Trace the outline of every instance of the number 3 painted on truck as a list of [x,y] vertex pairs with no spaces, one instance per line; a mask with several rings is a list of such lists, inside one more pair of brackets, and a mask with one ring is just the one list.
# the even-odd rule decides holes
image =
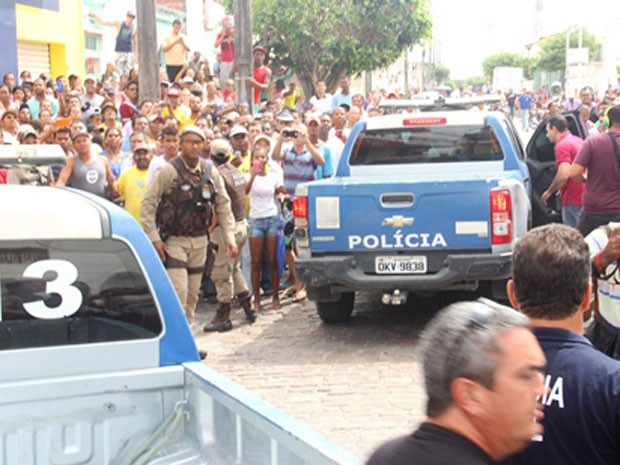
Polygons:
[[82,304],[83,299],[82,294],[79,289],[72,285],[78,279],[78,271],[74,264],[67,261],[50,259],[51,260],[44,260],[33,263],[26,268],[23,274],[24,277],[29,278],[43,279],[44,275],[49,272],[56,272],[56,278],[46,282],[45,294],[56,294],[60,296],[61,300],[60,305],[53,307],[48,307],[43,300],[24,303],[23,306],[27,313],[36,318],[43,319],[57,319],[67,317],[72,315],[78,311]]

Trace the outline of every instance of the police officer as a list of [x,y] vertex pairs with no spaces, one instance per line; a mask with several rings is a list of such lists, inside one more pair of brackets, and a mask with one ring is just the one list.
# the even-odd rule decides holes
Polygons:
[[[244,311],[248,320],[253,323],[256,319],[256,313],[251,307],[251,297],[248,286],[241,272],[239,258],[229,259],[224,252],[225,240],[222,229],[218,223],[212,231],[211,240],[217,244],[217,251],[211,277],[214,282],[217,293],[217,307],[216,314],[212,321],[204,327],[204,332],[219,331],[228,331],[232,329],[232,324],[230,319],[232,298],[236,296]],[[224,181],[227,192],[231,200],[232,211],[236,222],[234,232],[237,247],[240,251],[247,242],[249,230],[245,212],[245,205],[246,195],[245,191],[246,179],[238,169],[228,162],[232,153],[232,149],[228,141],[220,138],[211,143],[210,154],[211,158]]]
[[201,129],[190,124],[180,132],[180,155],[159,169],[148,186],[142,201],[140,215],[144,229],[158,254],[163,261],[190,323],[193,317],[198,298],[208,242],[208,226],[211,220],[211,212],[214,211],[222,234],[225,252],[230,258],[234,258],[238,251],[234,236],[235,221],[232,213],[230,200],[221,177],[216,169],[209,163],[200,159],[199,155],[205,142],[205,135]]

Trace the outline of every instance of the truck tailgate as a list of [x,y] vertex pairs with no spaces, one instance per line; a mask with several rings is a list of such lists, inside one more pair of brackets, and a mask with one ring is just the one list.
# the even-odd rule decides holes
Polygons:
[[380,180],[359,182],[348,178],[346,183],[331,183],[310,185],[308,190],[309,234],[312,253],[351,251],[402,251],[491,249],[490,225],[490,198],[491,181],[482,179],[475,180],[415,181],[392,182],[388,184]]

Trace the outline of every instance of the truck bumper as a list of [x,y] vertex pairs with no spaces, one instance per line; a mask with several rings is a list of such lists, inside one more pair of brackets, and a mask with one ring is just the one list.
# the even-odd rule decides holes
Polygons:
[[429,290],[438,290],[458,287],[458,283],[477,281],[490,281],[510,278],[512,253],[500,254],[502,255],[484,254],[463,254],[447,256],[443,266],[438,272],[426,274],[392,275],[380,275],[367,273],[359,267],[355,257],[347,256],[325,256],[313,258],[295,260],[295,272],[301,281],[312,287],[340,286],[353,290],[366,290],[375,291],[395,288],[414,291]]

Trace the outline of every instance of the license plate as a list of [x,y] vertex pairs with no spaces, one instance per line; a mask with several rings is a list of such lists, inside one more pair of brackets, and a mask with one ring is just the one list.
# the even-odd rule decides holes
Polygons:
[[427,256],[377,256],[375,259],[375,272],[378,274],[423,274],[427,272]]

